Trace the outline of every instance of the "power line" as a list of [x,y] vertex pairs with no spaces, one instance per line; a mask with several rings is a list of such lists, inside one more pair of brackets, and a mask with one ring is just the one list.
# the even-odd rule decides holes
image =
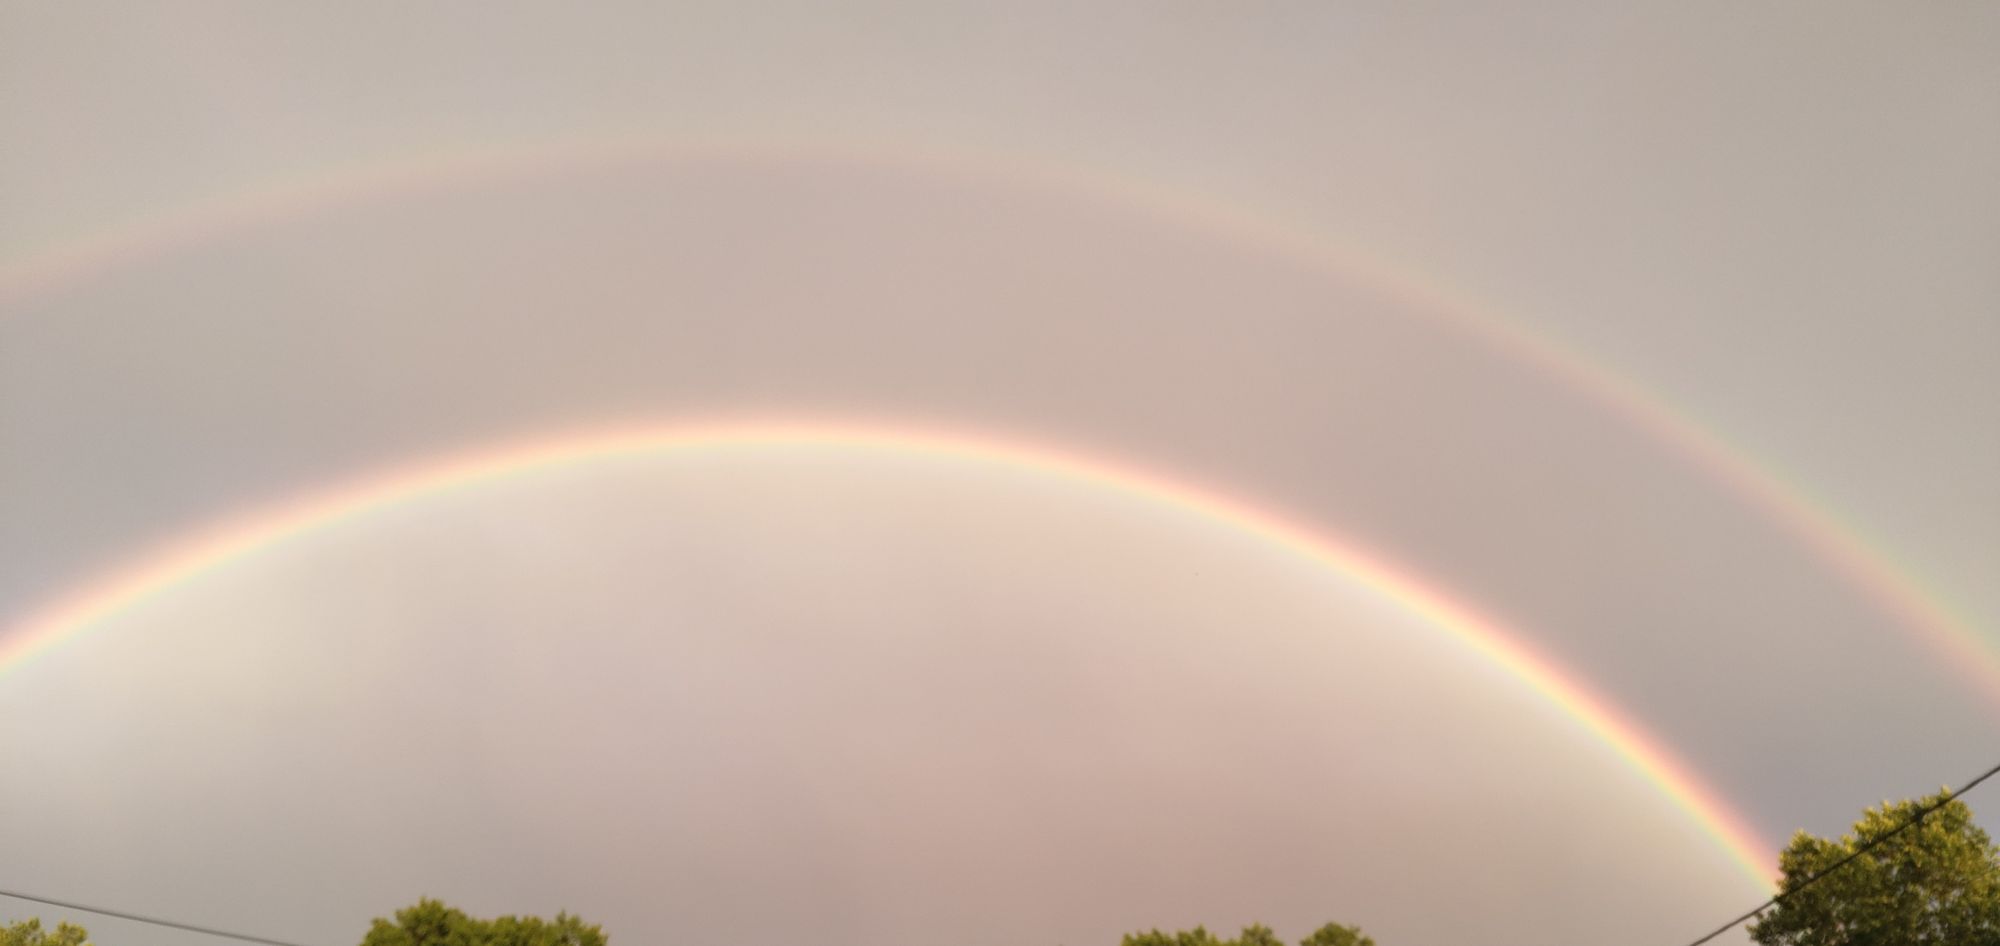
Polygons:
[[297,943],[262,937],[103,908],[0,889],[0,897],[4,897],[28,901],[148,924],[268,946],[303,946]]
[[[1996,765],[1954,790],[1949,790],[1935,801],[1919,808],[1914,815],[1889,831],[1861,845],[1829,866],[1811,875],[1790,889],[1781,892],[1688,945],[1701,946],[1800,892],[1876,847],[1922,821],[1926,816],[1969,791],[2000,772],[2000,765]],[[0,896],[170,928],[267,946],[304,946],[297,943],[43,897],[0,888]]]
[[1910,827],[1921,822],[1926,816],[2000,772],[1999,764],[1954,790],[1949,790],[1937,800],[1918,809],[1914,815],[1891,830],[1863,844],[1831,865],[1811,875],[1790,889],[1782,891],[1760,905],[1694,941],[1688,946],[1701,946],[1739,925],[1758,916],[1768,909],[1803,890]]

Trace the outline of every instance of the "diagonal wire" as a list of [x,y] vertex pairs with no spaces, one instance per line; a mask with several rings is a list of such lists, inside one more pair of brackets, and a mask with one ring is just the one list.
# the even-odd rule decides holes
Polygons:
[[1924,817],[2000,772],[2000,765],[1996,765],[1955,790],[1949,790],[1934,802],[1922,807],[1910,818],[1889,831],[1867,842],[1829,866],[1807,877],[1789,890],[1782,891],[1756,907],[1692,942],[1688,946],[1701,946],[1739,925],[1753,918],[1844,866],[1875,847],[1921,821]]
[[[1932,812],[1969,791],[2000,772],[2000,765],[1996,765],[1954,790],[1950,790],[1931,803],[1919,808],[1914,815],[1889,831],[1861,845],[1829,866],[1809,876],[1790,889],[1782,892],[1692,942],[1688,946],[1702,946],[1837,871],[1862,855],[1920,822]],[[4,889],[0,889],[0,896],[33,902],[266,946],[303,946],[296,943],[49,898]]]
[[296,943],[213,928],[38,896],[4,889],[0,889],[0,896],[159,926],[268,946],[303,946]]

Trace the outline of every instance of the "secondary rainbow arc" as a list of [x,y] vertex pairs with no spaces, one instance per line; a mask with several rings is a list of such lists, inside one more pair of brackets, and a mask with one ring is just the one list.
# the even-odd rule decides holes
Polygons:
[[1601,742],[1684,813],[1762,888],[1772,884],[1771,850],[1738,814],[1668,749],[1605,699],[1520,641],[1520,635],[1381,556],[1243,500],[1130,465],[1052,446],[980,433],[874,423],[739,419],[706,423],[642,425],[525,440],[424,461],[217,522],[92,580],[29,615],[0,637],[0,674],[186,580],[343,520],[495,479],[640,454],[759,445],[862,448],[902,454],[939,455],[1051,474],[1188,512],[1294,552],[1394,602],[1521,681]]
[[1954,610],[1940,594],[1879,550],[1860,530],[1715,431],[1552,338],[1529,334],[1463,295],[1361,249],[1246,209],[1143,183],[1124,175],[1084,166],[931,148],[889,148],[848,142],[727,139],[698,140],[617,134],[554,142],[510,142],[332,169],[136,220],[0,264],[0,305],[58,287],[135,258],[350,202],[447,186],[482,187],[544,174],[583,173],[596,168],[662,161],[834,161],[991,177],[1119,203],[1200,232],[1219,234],[1399,298],[1565,383],[1680,455],[1782,529],[1891,617],[1923,637],[1953,672],[1965,678],[1990,703],[2000,708],[2000,647],[1971,618]]

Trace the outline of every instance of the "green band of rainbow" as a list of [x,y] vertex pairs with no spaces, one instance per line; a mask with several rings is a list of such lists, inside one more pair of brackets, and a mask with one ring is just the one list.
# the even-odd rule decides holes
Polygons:
[[0,636],[0,674],[165,590],[219,567],[353,517],[497,479],[643,454],[755,446],[824,446],[954,458],[1052,475],[1191,513],[1294,552],[1393,601],[1521,681],[1613,751],[1699,826],[1761,887],[1771,887],[1774,855],[1739,816],[1659,743],[1605,700],[1520,642],[1520,636],[1376,554],[1240,500],[1137,468],[1063,449],[981,434],[859,423],[736,420],[727,422],[637,427],[534,439],[415,464],[222,522],[81,586]]

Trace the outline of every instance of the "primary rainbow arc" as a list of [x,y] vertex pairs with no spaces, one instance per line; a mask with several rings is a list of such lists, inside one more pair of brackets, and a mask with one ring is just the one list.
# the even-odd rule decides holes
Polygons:
[[88,583],[32,614],[0,636],[0,674],[23,665],[30,658],[207,571],[347,519],[496,479],[634,455],[759,445],[841,447],[956,458],[1053,475],[1189,512],[1297,553],[1401,606],[1523,682],[1606,746],[1695,822],[1762,888],[1772,886],[1771,850],[1741,817],[1671,752],[1606,700],[1521,642],[1520,635],[1373,552],[1239,499],[1143,469],[1065,449],[979,433],[871,423],[781,420],[732,420],[703,424],[644,425],[526,440],[417,463],[222,521]]

